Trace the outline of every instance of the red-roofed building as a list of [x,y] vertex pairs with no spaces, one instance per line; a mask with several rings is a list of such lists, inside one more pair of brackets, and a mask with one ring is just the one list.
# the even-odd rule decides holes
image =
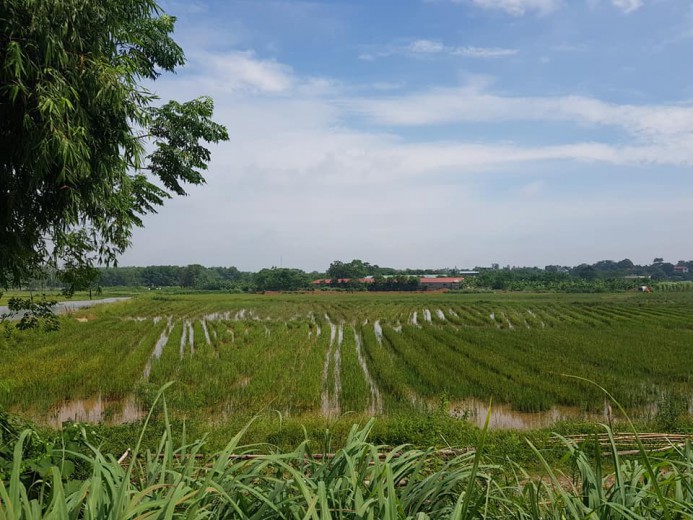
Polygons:
[[[461,282],[465,279],[462,277],[419,277],[419,289],[426,290],[459,289]],[[342,278],[336,279],[334,284],[333,279],[318,279],[311,282],[312,285],[325,287],[329,286],[333,286],[341,284],[349,284],[350,282],[367,283],[374,283],[374,277],[368,277],[366,278],[353,279],[351,278]]]

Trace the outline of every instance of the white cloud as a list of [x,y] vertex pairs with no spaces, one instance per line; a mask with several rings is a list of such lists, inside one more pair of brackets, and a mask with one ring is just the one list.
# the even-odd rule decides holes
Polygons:
[[481,58],[490,58],[505,57],[517,55],[519,51],[517,49],[501,48],[492,48],[468,46],[458,47],[451,50],[452,54],[461,56]]
[[416,57],[437,55],[460,56],[465,57],[487,59],[513,56],[519,53],[518,49],[491,47],[461,46],[454,46],[446,45],[440,41],[425,39],[417,39],[406,45],[390,45],[372,49],[359,55],[359,59],[367,61],[372,61],[378,58],[386,57],[396,55],[405,55]]
[[407,48],[410,51],[416,53],[436,53],[441,52],[445,50],[445,46],[440,42],[423,39],[419,39],[411,43]]
[[640,8],[643,4],[643,0],[612,0],[612,4],[616,7],[622,10],[626,13],[634,12]]
[[[471,3],[479,7],[487,9],[501,10],[513,16],[520,16],[532,12],[543,14],[547,13],[557,8],[559,4],[559,0],[471,0]],[[455,0],[455,3],[461,3],[460,0]]]
[[217,89],[229,92],[240,91],[254,91],[266,93],[278,93],[287,91],[294,86],[295,80],[291,67],[271,60],[258,59],[252,51],[245,52],[217,53],[204,53],[194,56],[200,70],[205,70],[201,74],[200,81],[212,84]]
[[521,97],[503,96],[490,93],[477,85],[467,87],[438,89],[407,95],[352,100],[351,106],[375,122],[388,125],[418,126],[462,122],[492,122],[517,120],[538,121],[571,121],[577,123],[620,127],[632,134],[647,139],[666,139],[693,133],[693,105],[620,105],[582,96],[542,97]]
[[[586,97],[517,97],[494,94],[483,81],[458,89],[436,89],[416,94],[382,97],[383,90],[357,99],[346,97],[351,88],[323,78],[304,78],[282,63],[258,58],[253,52],[198,55],[193,58],[214,64],[195,74],[156,83],[162,96],[186,99],[205,92],[215,95],[215,119],[228,125],[232,141],[214,147],[206,186],[193,189],[190,197],[171,200],[158,214],[147,218],[145,230],[136,230],[134,247],[123,259],[121,264],[186,263],[237,265],[245,270],[280,264],[308,269],[325,269],[333,259],[359,257],[381,265],[407,266],[482,265],[492,262],[564,264],[610,257],[651,257],[653,248],[666,256],[676,256],[675,246],[685,234],[692,202],[685,188],[665,200],[629,186],[627,181],[615,190],[600,186],[592,195],[559,193],[560,179],[572,173],[605,177],[614,171],[637,170],[653,165],[693,167],[693,108],[682,106],[638,106],[613,104]],[[620,126],[630,133],[620,142],[569,142],[558,145],[512,143],[487,135],[486,142],[416,137],[416,132],[396,133],[396,126],[463,121],[506,121],[510,120],[553,121]],[[395,131],[348,124],[356,111],[379,123],[395,126]],[[504,183],[515,180],[506,191]]]

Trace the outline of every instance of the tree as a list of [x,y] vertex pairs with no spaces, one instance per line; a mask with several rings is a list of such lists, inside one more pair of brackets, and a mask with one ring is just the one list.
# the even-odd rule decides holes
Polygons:
[[594,267],[587,264],[581,264],[573,268],[572,271],[573,276],[581,278],[585,280],[594,280],[598,277],[598,273]]
[[331,263],[326,273],[328,277],[336,279],[351,278],[360,278],[368,275],[371,267],[370,264],[359,259],[354,259],[350,262],[346,263],[337,260]]
[[82,266],[72,266],[59,272],[59,278],[65,285],[62,292],[68,297],[72,297],[76,291],[83,290],[89,292],[89,299],[92,300],[92,292],[101,293],[101,287],[99,284],[101,273],[97,268],[87,265]]
[[307,288],[309,281],[308,275],[303,271],[299,269],[281,268],[273,267],[269,269],[265,268],[255,274],[254,281],[256,289],[260,291],[293,291],[305,289]]
[[212,121],[213,102],[205,97],[182,103],[173,101],[157,106],[157,97],[142,84],[184,65],[184,53],[171,37],[176,19],[165,14],[153,0],[3,0],[0,12],[0,289],[19,283],[45,264],[83,268],[97,263],[110,264],[129,246],[133,227],[142,225],[142,216],[154,210],[173,194],[185,195],[185,184],[200,185],[211,153],[203,144],[228,140],[226,128]]
[[624,270],[635,268],[634,264],[631,260],[626,258],[616,263],[617,267],[620,269],[626,269]]

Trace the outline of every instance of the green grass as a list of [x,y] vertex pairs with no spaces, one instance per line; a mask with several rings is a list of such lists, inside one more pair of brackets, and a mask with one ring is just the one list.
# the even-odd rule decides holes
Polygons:
[[[598,381],[634,414],[652,413],[652,405],[668,398],[690,399],[693,394],[693,293],[568,295],[562,294],[285,294],[274,295],[172,294],[141,294],[126,302],[88,309],[63,318],[60,332],[18,331],[0,338],[0,407],[43,421],[65,401],[100,397],[115,402],[134,395],[146,411],[157,388],[169,381],[177,382],[166,394],[172,419],[190,421],[201,435],[205,430],[229,432],[260,413],[281,419],[281,424],[325,426],[335,417],[324,417],[322,403],[326,390],[337,414],[366,418],[378,399],[384,423],[393,428],[402,417],[424,415],[443,398],[453,404],[472,398],[509,404],[517,411],[543,411],[559,406],[598,415],[604,408],[604,395],[592,385],[565,377],[565,373]],[[173,327],[159,359],[150,356],[170,318]],[[380,342],[374,333],[376,320],[383,332]],[[269,425],[258,438],[264,440],[271,436]],[[332,347],[330,322],[336,331]],[[181,336],[186,330],[181,357]],[[415,312],[418,324],[410,323]],[[191,329],[195,342],[189,343]]]
[[543,519],[681,519],[693,517],[693,450],[689,443],[654,456],[641,449],[637,456],[625,459],[618,454],[613,437],[604,454],[558,437],[559,450],[565,454],[567,472],[562,470],[531,442],[535,466],[528,466],[506,454],[502,459],[490,457],[488,432],[480,431],[472,450],[448,453],[408,446],[385,446],[373,441],[375,422],[350,428],[340,448],[334,448],[331,431],[323,431],[319,449],[314,449],[307,435],[288,450],[242,443],[252,423],[227,438],[223,448],[209,452],[205,440],[190,442],[175,436],[164,404],[162,415],[163,430],[153,449],[145,449],[143,441],[148,434],[148,423],[132,436],[132,450],[118,460],[106,449],[95,447],[96,433],[74,427],[54,442],[42,441],[34,430],[17,430],[12,421],[0,415],[0,518],[10,520],[28,518],[134,518],[351,519],[500,519],[504,518]]

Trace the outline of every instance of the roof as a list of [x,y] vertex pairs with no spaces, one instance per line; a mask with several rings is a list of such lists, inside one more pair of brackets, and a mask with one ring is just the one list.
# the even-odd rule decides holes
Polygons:
[[[357,281],[361,283],[367,283],[375,281],[373,278],[368,277],[366,278],[360,278],[356,280],[349,278],[340,278],[336,279],[336,283],[348,283],[352,281]],[[331,279],[318,279],[311,282],[313,284],[330,284],[334,281]]]
[[[465,279],[461,277],[420,277],[419,282],[423,284],[449,284],[460,283]],[[370,277],[355,279],[347,278],[342,278],[336,279],[336,283],[348,283],[352,281],[357,281],[361,283],[370,283],[375,282],[375,278]],[[333,283],[333,279],[318,279],[311,282],[312,284],[319,285],[325,284],[326,285]]]
[[420,278],[420,283],[433,284],[437,283],[442,284],[459,283],[464,280],[461,278],[440,277],[436,278],[425,278]]

